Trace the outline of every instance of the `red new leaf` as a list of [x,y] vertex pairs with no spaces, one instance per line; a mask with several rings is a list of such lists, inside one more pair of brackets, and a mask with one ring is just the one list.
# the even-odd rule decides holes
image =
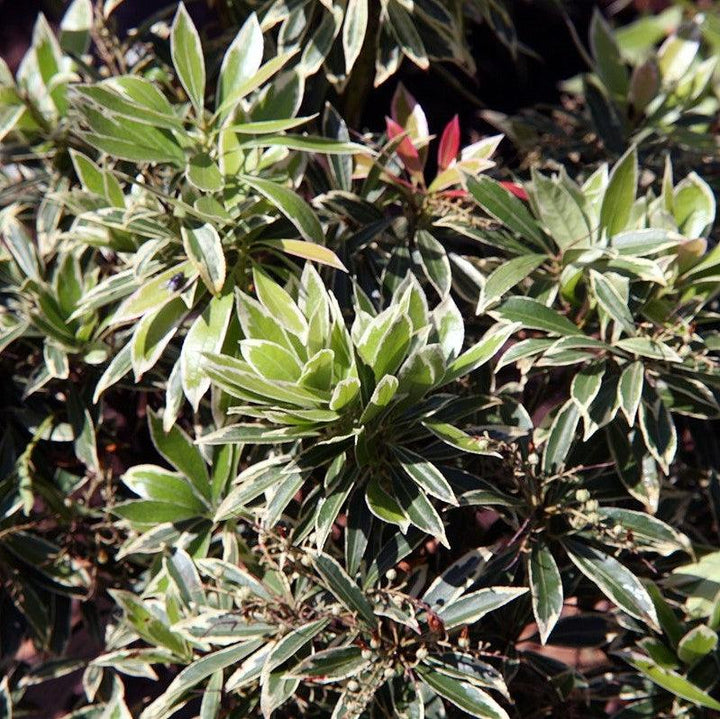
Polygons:
[[[408,136],[406,135],[400,142],[396,148],[396,152],[408,171],[412,174],[422,175],[422,163],[417,150]],[[404,134],[405,130],[400,125],[390,118],[386,116],[386,124],[388,137],[392,140]]]
[[452,162],[457,157],[460,147],[460,128],[458,115],[455,115],[451,121],[446,126],[443,132],[438,150],[438,165],[441,171],[447,169]]
[[518,184],[506,181],[501,181],[500,184],[507,190],[520,199],[526,201],[529,199],[528,195],[524,188]]

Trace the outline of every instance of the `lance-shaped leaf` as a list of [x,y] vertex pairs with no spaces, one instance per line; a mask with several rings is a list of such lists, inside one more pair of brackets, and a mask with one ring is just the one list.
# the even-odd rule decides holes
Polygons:
[[620,407],[627,420],[629,426],[633,427],[642,395],[644,383],[644,365],[639,361],[634,361],[626,366],[623,370],[618,383],[618,399]]
[[296,191],[273,181],[241,174],[238,179],[256,191],[278,209],[298,230],[303,238],[308,241],[320,244],[324,244],[324,234],[318,218],[308,203],[299,196]]
[[410,478],[418,484],[420,488],[429,494],[452,505],[457,506],[457,501],[448,482],[439,470],[432,464],[419,455],[407,449],[397,446],[392,446],[391,449],[401,467]]
[[443,132],[438,149],[438,166],[440,170],[445,170],[456,158],[459,152],[460,146],[460,125],[457,113],[446,126]]
[[374,611],[363,593],[360,589],[345,572],[337,561],[328,555],[322,553],[313,558],[313,563],[318,573],[329,590],[349,611],[354,612],[370,627],[374,627],[377,623]]
[[632,208],[634,203],[638,179],[638,162],[636,146],[633,146],[620,158],[611,171],[608,185],[601,205],[600,218],[601,226],[606,229],[608,236],[612,237],[624,229],[629,221]]
[[472,436],[447,423],[431,422],[422,422],[423,426],[431,432],[438,438],[445,443],[464,452],[501,458],[501,455],[493,450],[494,443],[486,437],[478,437]]
[[179,79],[192,103],[198,117],[202,116],[204,101],[206,75],[201,43],[197,30],[182,1],[178,7],[174,20],[171,32],[171,54],[174,66]]
[[531,590],[533,611],[538,627],[542,644],[546,643],[547,639],[559,618],[563,607],[564,596],[561,576],[554,558],[546,544],[538,542],[533,545],[528,563],[528,578]]
[[512,297],[490,313],[507,321],[520,323],[524,328],[540,330],[564,336],[583,335],[582,331],[566,317],[536,300],[529,297]]
[[330,683],[356,675],[363,670],[369,662],[362,655],[362,650],[358,645],[332,648],[318,652],[304,660],[291,671],[291,676],[312,681],[321,684]]
[[622,655],[625,660],[657,685],[676,696],[696,704],[720,712],[720,702],[715,699],[702,689],[683,676],[672,670],[661,666],[648,657],[633,652]]
[[639,579],[614,558],[586,545],[573,540],[566,539],[563,543],[569,557],[578,569],[621,609],[630,615],[644,622],[654,629],[659,629],[657,614],[651,598]]
[[472,716],[481,719],[509,719],[507,712],[488,694],[477,687],[441,673],[431,666],[421,665],[416,668],[423,682],[435,692]]
[[224,284],[226,275],[226,263],[221,241],[217,231],[209,222],[202,225],[190,227],[185,226],[181,228],[184,249],[190,261],[209,290],[216,295],[220,293]]
[[233,306],[233,295],[229,293],[222,296],[212,298],[201,316],[197,318],[188,332],[183,345],[180,357],[181,376],[183,391],[196,412],[201,399],[210,386],[210,379],[203,369],[203,354],[208,353],[216,353],[220,351],[226,334]]
[[501,607],[526,593],[529,589],[523,588],[497,586],[481,589],[462,596],[444,605],[438,612],[447,630],[465,624],[472,624],[491,612]]
[[546,249],[542,233],[537,223],[521,200],[516,197],[493,179],[482,175],[475,177],[468,175],[466,181],[468,190],[481,207],[493,217],[513,231],[530,241],[537,247],[541,249]]
[[551,473],[559,470],[564,466],[566,458],[575,439],[576,430],[580,417],[580,411],[576,403],[572,399],[567,401],[557,414],[550,429],[543,455],[543,468],[545,472]]

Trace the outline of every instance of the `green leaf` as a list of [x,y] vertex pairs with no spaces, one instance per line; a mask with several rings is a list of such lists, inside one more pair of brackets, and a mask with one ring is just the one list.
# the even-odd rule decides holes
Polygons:
[[594,295],[598,303],[613,320],[618,323],[627,334],[634,335],[636,330],[633,316],[629,309],[625,300],[620,294],[614,284],[597,271],[590,269],[589,274],[591,287]]
[[528,588],[502,587],[487,587],[464,595],[444,605],[438,610],[438,614],[447,629],[467,624],[472,624],[478,621],[488,613],[501,607],[526,593]]
[[634,355],[662,361],[677,363],[681,363],[682,359],[675,350],[665,343],[648,337],[632,337],[621,339],[614,343],[614,347],[618,348]]
[[452,280],[450,263],[443,245],[439,242],[428,232],[420,229],[414,236],[422,266],[428,279],[442,299],[450,292]]
[[678,656],[686,665],[692,665],[715,650],[718,644],[718,633],[706,625],[699,625],[690,630],[683,636],[678,645]]
[[198,118],[202,118],[204,102],[206,75],[201,43],[197,30],[182,1],[176,12],[171,31],[171,57],[179,79],[192,103]]
[[224,55],[219,75],[217,93],[217,107],[228,106],[235,98],[239,99],[236,92],[258,72],[262,61],[264,41],[261,28],[254,11],[248,17]]
[[170,709],[183,695],[205,679],[213,674],[237,663],[264,645],[265,639],[254,639],[249,641],[233,645],[208,654],[194,662],[180,672],[173,680],[162,695],[146,708],[142,713],[143,719],[159,719],[168,715]]
[[88,51],[91,40],[91,31],[93,24],[93,12],[91,0],[73,0],[64,15],[60,25],[60,45],[65,52],[71,52],[79,56],[83,55]]
[[602,81],[615,97],[624,102],[627,98],[629,87],[629,79],[628,72],[622,60],[613,32],[604,19],[600,10],[595,6],[590,27],[590,47],[596,63],[595,68]]
[[131,592],[114,589],[108,590],[116,604],[122,608],[126,615],[127,620],[138,634],[150,644],[154,646],[159,645],[168,649],[177,657],[183,658],[187,657],[187,648],[184,641],[150,611],[145,603]]
[[676,696],[700,706],[715,710],[720,712],[720,703],[703,690],[686,678],[671,670],[658,665],[651,659],[635,653],[622,655],[627,662],[657,685]]
[[672,418],[664,402],[646,387],[644,392],[645,396],[639,407],[639,424],[646,447],[667,474],[670,470],[670,466],[675,456],[678,446],[677,432]]
[[212,298],[203,312],[195,321],[188,332],[183,345],[180,356],[181,377],[183,390],[194,410],[198,411],[200,400],[209,388],[211,382],[203,367],[205,353],[216,353],[221,350],[233,308],[233,295],[229,293],[221,296]]
[[146,313],[136,325],[131,342],[131,361],[136,381],[140,380],[143,374],[153,368],[175,334],[189,310],[181,297],[175,297],[155,311]]
[[426,70],[429,66],[429,62],[426,49],[410,14],[398,0],[389,0],[386,6],[390,27],[403,54],[419,67]]
[[278,136],[264,135],[255,139],[247,140],[241,143],[242,148],[270,147],[277,146],[307,152],[331,155],[373,154],[367,146],[357,143],[316,136],[283,134]]
[[529,241],[538,248],[542,250],[546,249],[542,233],[537,223],[521,200],[516,197],[496,181],[488,177],[481,175],[474,177],[467,175],[466,180],[468,190],[481,207],[497,220]]
[[423,426],[442,441],[450,446],[465,452],[487,456],[491,456],[500,458],[502,456],[490,448],[494,446],[491,440],[485,437],[476,437],[469,435],[455,427],[447,423],[429,422],[422,422]]
[[218,166],[207,152],[200,152],[193,155],[190,159],[186,170],[188,179],[193,186],[202,191],[211,193],[219,191],[223,186],[223,177]]
[[454,506],[459,505],[448,482],[439,470],[432,464],[419,455],[405,448],[391,445],[391,450],[397,459],[400,466],[408,476],[417,483],[419,487],[427,493]]
[[575,566],[592,582],[598,586],[605,595],[626,613],[644,622],[653,629],[659,630],[658,618],[651,598],[639,579],[614,558],[586,545],[566,538],[563,543],[569,557]]
[[607,189],[603,198],[600,214],[601,227],[605,228],[608,236],[612,237],[622,231],[628,224],[635,199],[636,190],[638,182],[638,165],[637,150],[634,145],[617,161],[611,172]]
[[289,382],[297,382],[302,372],[302,368],[298,360],[290,351],[275,343],[259,339],[247,339],[240,342],[241,355],[255,371],[267,380],[277,380]]
[[508,260],[499,265],[487,278],[476,309],[476,315],[484,312],[507,292],[526,278],[547,259],[545,255],[535,254],[528,254]]
[[279,285],[273,281],[270,277],[257,267],[253,267],[253,281],[258,300],[276,322],[286,329],[302,339],[306,338],[308,329],[306,320],[289,294]]
[[623,370],[618,383],[618,399],[620,404],[620,408],[625,416],[629,426],[633,427],[642,395],[644,382],[644,365],[639,361],[634,361],[626,366]]
[[184,225],[181,229],[184,247],[190,261],[212,294],[218,295],[224,285],[226,274],[226,263],[221,241],[216,229],[210,224],[206,223],[202,225],[190,227]]
[[124,323],[138,318],[150,310],[156,310],[178,295],[169,284],[171,279],[181,274],[186,277],[190,275],[196,277],[190,262],[184,262],[159,274],[147,281],[139,288],[123,301],[110,320],[112,325]]
[[371,629],[378,624],[372,607],[361,590],[345,572],[337,561],[328,555],[321,553],[313,558],[314,567],[330,592],[350,611],[356,613]]
[[498,308],[491,312],[501,319],[511,322],[519,322],[524,328],[540,330],[555,334],[570,336],[583,334],[581,330],[567,318],[538,301],[528,297],[511,297]]
[[589,221],[575,196],[562,180],[555,180],[544,176],[538,172],[533,170],[532,174],[534,195],[539,215],[548,232],[562,252],[571,249],[586,247],[591,243],[593,233]]
[[547,545],[543,543],[537,542],[533,544],[528,563],[528,576],[532,597],[532,608],[538,627],[542,644],[545,644],[561,614],[564,600],[562,579],[553,555]]
[[472,716],[481,719],[509,719],[509,716],[502,707],[493,700],[490,695],[469,683],[458,680],[440,673],[433,666],[419,665],[416,669],[422,681],[435,692]]
[[139,464],[132,467],[123,475],[123,483],[142,498],[156,502],[163,502],[173,506],[186,508],[191,510],[198,515],[203,513],[205,509],[203,494],[195,491],[194,483],[179,474],[154,465]]
[[715,195],[707,183],[698,176],[693,171],[674,188],[673,203],[673,213],[678,226],[683,235],[690,238],[703,237],[710,229],[715,219],[716,207]]
[[580,417],[580,411],[577,404],[571,399],[567,401],[557,414],[553,422],[549,432],[543,455],[543,470],[547,473],[559,471],[564,467],[566,458],[575,439],[577,427]]
[[401,476],[396,478],[393,484],[398,503],[409,519],[411,523],[423,531],[435,537],[446,547],[450,546],[446,536],[443,522],[435,509],[423,491],[414,483]]
[[286,216],[297,229],[305,240],[319,244],[324,244],[324,233],[317,217],[312,209],[294,190],[272,181],[246,175],[239,175],[238,179],[253,189],[265,198]]
[[406,533],[410,524],[410,519],[396,499],[382,488],[378,478],[375,474],[370,478],[365,491],[365,498],[368,508],[373,515],[386,522],[398,525],[403,532]]
[[452,678],[467,682],[478,687],[494,689],[510,699],[509,694],[501,673],[492,666],[479,660],[470,654],[446,651],[441,654],[428,656],[424,663],[439,672]]
[[160,454],[174,467],[182,474],[190,480],[200,496],[210,501],[210,480],[206,463],[197,447],[186,433],[179,426],[174,425],[168,432],[164,432],[161,418],[151,410],[148,410],[148,423],[153,444]]
[[349,0],[345,11],[344,22],[342,30],[342,41],[345,63],[345,73],[349,75],[360,53],[365,37],[368,21],[368,0]]
[[669,525],[648,513],[616,507],[602,507],[597,510],[599,515],[610,520],[623,529],[632,532],[633,542],[642,548],[646,548],[664,555],[668,555],[676,551],[683,551],[687,553],[692,553],[692,545],[686,536]]
[[129,343],[124,345],[118,353],[108,365],[98,381],[93,394],[93,403],[97,404],[103,392],[122,378],[132,369],[131,346]]
[[600,390],[605,371],[605,364],[601,362],[599,363],[591,363],[582,368],[574,377],[571,384],[571,396],[573,400],[577,405],[579,410],[585,415],[588,411],[591,404]]
[[369,661],[362,656],[363,652],[359,646],[346,646],[327,649],[313,654],[291,670],[291,676],[312,681],[316,683],[324,684],[355,676],[363,670]]
[[513,333],[518,329],[518,324],[514,323],[505,325],[501,324],[495,325],[489,329],[478,343],[455,359],[448,369],[442,381],[446,384],[468,374],[484,364],[494,357]]

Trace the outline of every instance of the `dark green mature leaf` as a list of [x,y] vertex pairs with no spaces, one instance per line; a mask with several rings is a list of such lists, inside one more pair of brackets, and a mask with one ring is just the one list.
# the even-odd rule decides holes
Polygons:
[[491,313],[506,321],[520,323],[524,328],[542,330],[547,332],[564,336],[583,335],[582,331],[567,318],[538,301],[529,297],[512,297],[504,302],[501,306],[495,309]]
[[580,417],[580,411],[577,404],[572,400],[568,400],[556,415],[550,430],[543,455],[543,471],[550,473],[560,470],[565,465],[565,460],[574,441],[577,427]]
[[564,596],[561,576],[554,558],[548,546],[544,543],[536,542],[532,548],[528,562],[528,580],[530,584],[533,611],[539,630],[541,641],[544,645],[560,616],[563,606]]
[[545,245],[541,230],[536,222],[524,204],[495,180],[480,174],[478,177],[466,176],[467,188],[478,204],[493,217],[504,224],[509,228],[531,242],[538,248],[544,250]]
[[447,630],[465,624],[473,624],[490,612],[501,607],[526,593],[528,588],[504,587],[494,587],[484,588],[462,596],[444,605],[437,611]]
[[570,559],[585,576],[599,587],[604,594],[628,614],[644,622],[654,629],[659,629],[658,620],[654,605],[647,591],[636,576],[615,559],[597,550],[573,540],[565,539],[563,543]]
[[426,684],[435,692],[472,716],[481,719],[509,719],[509,716],[502,707],[485,692],[467,682],[464,682],[438,672],[433,666],[421,665],[416,668],[421,679]]
[[329,590],[349,611],[354,612],[370,627],[375,627],[377,620],[372,607],[361,590],[346,573],[335,559],[325,554],[321,553],[313,558],[313,564]]
[[369,662],[362,655],[362,649],[357,646],[349,646],[328,649],[316,653],[304,660],[291,671],[291,676],[304,679],[309,679],[313,682],[323,684],[358,675]]
[[392,452],[396,457],[401,467],[410,478],[417,483],[420,488],[429,494],[452,505],[457,506],[457,501],[449,484],[440,471],[432,464],[416,453],[398,446],[392,446]]
[[420,529],[435,537],[446,547],[450,546],[445,533],[444,523],[426,495],[417,485],[404,477],[398,475],[393,483],[399,505],[409,518],[411,523]]

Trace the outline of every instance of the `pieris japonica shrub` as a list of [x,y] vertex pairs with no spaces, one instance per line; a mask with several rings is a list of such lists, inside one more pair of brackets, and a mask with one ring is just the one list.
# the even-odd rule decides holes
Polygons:
[[[702,169],[676,153],[657,162],[658,145],[691,144],[694,157],[713,145],[714,63],[695,33],[719,23],[713,14],[677,29],[655,50],[630,27],[616,36],[599,14],[593,22],[583,98],[595,123],[625,114],[590,165],[540,160],[524,172],[502,162],[501,136],[472,136],[456,117],[439,127],[399,81],[382,127],[366,132],[328,102],[319,114],[305,109],[327,81],[348,89],[375,24],[376,84],[395,74],[402,54],[422,69],[434,60],[470,58],[463,23],[505,13],[492,3],[383,2],[311,3],[236,3],[230,14],[240,22],[227,43],[202,32],[182,3],[122,39],[110,31],[115,4],[74,0],[57,30],[41,16],[17,73],[0,65],[0,339],[3,397],[0,454],[0,644],[3,668],[0,703],[4,716],[30,716],[50,680],[73,674],[79,688],[59,710],[69,717],[418,717],[712,717],[719,712],[720,579],[718,445],[714,435],[720,400],[720,251],[713,239],[717,198]],[[693,113],[680,134],[673,123]],[[439,22],[445,33],[426,46]]]

